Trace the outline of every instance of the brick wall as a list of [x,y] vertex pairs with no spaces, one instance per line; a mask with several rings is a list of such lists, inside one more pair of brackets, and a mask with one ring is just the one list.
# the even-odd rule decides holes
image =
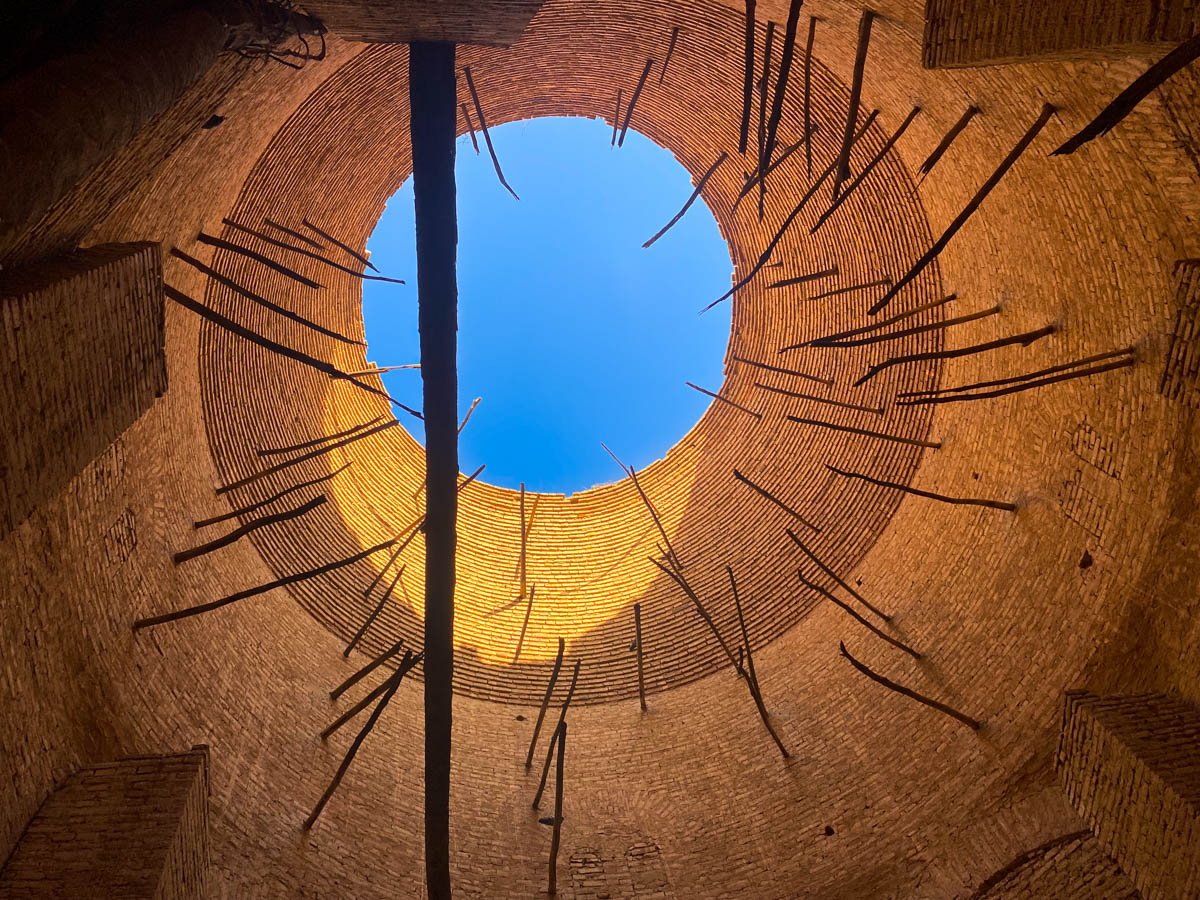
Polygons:
[[85,767],[68,778],[47,800],[29,824],[0,875],[0,899],[54,897],[99,897],[135,900],[200,900],[204,898],[208,857],[208,750],[202,746],[184,754],[133,758]]
[[1200,710],[1180,699],[1157,694],[1105,697],[1074,690],[1065,695],[1062,735],[1056,765],[1069,799],[1094,832],[1103,847],[1129,875],[1146,900],[1171,900],[1200,895]]
[[1141,900],[1141,896],[1130,880],[1113,861],[1090,832],[1082,831],[1061,836],[1022,854],[987,879],[972,896],[970,900],[1034,900],[1038,898],[1054,898],[1058,900]]
[[494,46],[508,46],[515,43],[545,0],[414,0],[392,0],[388,2],[365,2],[361,0],[313,0],[305,4],[305,9],[346,40],[380,43],[402,43],[416,41],[447,41]]
[[1155,44],[1181,41],[1194,34],[1199,7],[1191,0],[966,0],[927,0],[922,64],[927,68],[988,65],[1022,60],[1086,58],[1097,51],[1112,54],[1144,52],[1162,55],[1168,47],[1155,48]]
[[6,337],[0,344],[0,408],[4,413],[3,500],[0,504],[0,536],[5,535],[68,484],[167,389],[160,248],[153,243],[95,246],[32,268],[6,272],[0,282],[0,310]]

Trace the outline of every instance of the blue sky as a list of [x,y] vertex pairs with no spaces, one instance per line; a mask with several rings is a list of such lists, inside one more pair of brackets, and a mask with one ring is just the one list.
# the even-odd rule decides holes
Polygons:
[[[729,288],[731,267],[728,250],[707,207],[699,199],[684,218],[648,250],[640,246],[676,213],[693,189],[688,173],[663,149],[631,129],[621,149],[610,148],[611,127],[600,120],[544,117],[489,129],[506,178],[521,197],[518,203],[498,182],[481,135],[479,157],[466,136],[458,140],[459,416],[481,395],[482,399],[460,439],[460,469],[467,473],[486,463],[482,480],[506,487],[567,493],[618,480],[621,473],[599,444],[603,440],[627,463],[640,469],[663,456],[695,423],[712,400],[684,386],[684,380],[718,391],[730,325],[729,303],[698,317],[696,310]],[[368,245],[373,263],[385,274],[406,279],[407,286],[368,282],[363,285],[368,359],[383,366],[419,362],[413,197],[411,178],[391,199]],[[385,387],[397,400],[420,409],[422,392],[419,369],[384,374]],[[423,442],[419,421],[402,415],[402,424]]]

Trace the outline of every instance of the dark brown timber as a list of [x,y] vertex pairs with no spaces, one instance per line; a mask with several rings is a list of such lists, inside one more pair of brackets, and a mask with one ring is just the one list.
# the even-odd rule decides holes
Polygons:
[[882,415],[885,409],[863,406],[788,390],[764,384],[755,381],[754,386],[763,390],[784,395],[834,406],[841,408]]
[[463,70],[483,136],[491,158],[499,181],[516,200],[521,199],[506,180],[492,142],[480,101],[470,71],[470,66],[466,66]]
[[531,768],[536,745],[548,706],[561,670],[565,648],[565,641],[561,636],[558,640],[558,648],[556,658],[534,728],[532,737],[525,764],[526,770]]
[[462,102],[460,108],[462,113],[469,133],[473,148],[478,156],[480,153],[480,149],[472,120],[465,102]]
[[675,569],[682,569],[682,562],[675,551],[652,503],[638,481],[636,473],[632,467],[628,467],[616,457],[614,453],[602,441],[602,446],[614,460],[629,476],[660,534],[668,550],[670,559]]
[[684,592],[693,603],[697,611],[717,640],[730,662],[740,674],[742,668],[729,646],[719,631],[714,621],[703,605],[698,596],[683,577],[665,566],[658,560],[648,557],[650,561],[673,580]]
[[[758,114],[757,150],[758,156],[757,172],[764,172],[769,166],[764,157],[764,151],[766,139],[766,104],[768,92],[775,27],[775,22],[768,20],[763,57],[763,69],[757,85],[759,103]],[[763,221],[766,186],[764,179],[759,178],[758,220]]]
[[276,239],[264,233],[235,222],[227,218],[222,218],[223,224],[235,230],[246,234],[278,248],[290,251],[315,260],[357,278],[399,284],[405,284],[404,280],[376,275],[368,275],[343,265],[312,251]]
[[876,673],[853,657],[846,649],[844,643],[840,642],[840,653],[851,662],[858,671],[880,684],[892,690],[946,714],[961,722],[974,730],[979,730],[982,726],[981,722],[963,714],[944,704],[926,697]]
[[315,249],[320,250],[326,249],[324,245],[301,233],[276,222],[268,217],[264,217],[263,222],[267,227],[272,228],[302,242],[307,244]]
[[280,448],[264,449],[255,450],[259,457],[282,454],[304,449],[339,439],[370,427],[381,421],[384,416],[378,416],[368,422],[357,425],[343,431]]
[[804,346],[814,346],[855,336],[861,334],[880,330],[928,310],[936,308],[957,299],[957,294],[950,294],[938,300],[926,303],[904,312],[865,326],[814,339],[804,344],[798,344],[784,349],[792,349]]
[[826,565],[789,529],[785,529],[786,534],[813,563],[844,590],[885,622],[891,622],[892,618],[867,601]]
[[905,398],[965,392],[984,388],[1021,383],[1117,357],[1134,355],[1136,347],[1130,346],[1119,350],[1102,353],[1071,362],[1054,366],[1033,372],[1003,379],[978,382],[972,384],[928,391],[912,392],[904,392],[896,395],[901,398]]
[[365,266],[370,268],[374,271],[378,272],[378,270],[369,260],[365,255],[361,254],[346,244],[313,223],[306,216],[302,221],[302,225],[330,242],[357,260]]
[[980,108],[973,105],[968,107],[962,116],[950,129],[939,143],[922,164],[919,170],[920,176],[917,187],[919,186],[945,154],[953,143],[973,118],[981,112]]
[[648,58],[634,92],[629,100],[617,144],[618,148],[622,146],[631,121],[634,109],[646,82],[654,62],[653,58]]
[[567,723],[564,719],[559,726],[557,737],[558,752],[557,757],[555,794],[555,811],[553,819],[553,829],[549,862],[548,887],[548,892],[551,896],[556,894],[557,858],[559,850],[561,825],[563,820],[562,812],[564,787],[563,783],[564,773],[565,749],[567,734]]
[[745,0],[745,36],[743,101],[739,129],[738,153],[745,154],[747,150],[750,119],[753,102],[756,24],[755,16],[756,0]]
[[637,664],[639,699],[641,711],[646,711],[647,707],[645,696],[641,614],[640,603],[634,603],[635,639],[637,655]]
[[330,699],[336,701],[344,692],[401,651],[405,642],[401,638],[387,650],[383,652],[353,674],[337,687],[330,692]]
[[864,429],[823,421],[788,415],[787,420],[797,423],[827,428],[833,430],[861,435],[908,445],[922,447],[930,449],[940,449],[942,445],[938,442],[930,442]]
[[751,695],[761,719],[768,732],[785,759],[790,758],[789,753],[772,725],[762,697],[760,688],[755,669],[747,631],[736,583],[731,566],[726,566],[733,593],[743,644],[747,675],[746,679]]
[[858,386],[873,378],[881,372],[891,367],[912,362],[958,358],[1015,345],[1026,346],[1055,332],[1056,326],[1048,325],[1039,329],[1007,337],[962,348],[913,354],[893,358],[870,367],[865,375],[853,383]]
[[807,521],[795,510],[768,491],[751,480],[734,467],[733,473],[735,478],[748,486],[756,492],[795,518],[802,524],[820,534],[821,529]]
[[[985,310],[953,318],[887,333],[875,334],[868,337],[841,341],[813,341],[810,346],[832,348],[849,348],[886,342],[911,336],[944,329],[998,314],[1003,310],[1000,304]],[[798,349],[794,346],[783,349]]]
[[786,147],[780,155],[766,167],[765,174],[761,168],[756,169],[745,182],[738,195],[732,209],[736,211],[742,200],[769,175],[791,156],[801,145],[800,141]]
[[235,243],[200,232],[196,239],[201,243],[220,249],[224,249],[255,261],[305,286],[319,289],[323,285],[261,254]]
[[277,493],[266,499],[234,510],[226,514],[194,522],[193,527],[197,529],[215,524],[252,513],[294,492],[329,480],[349,467],[352,463],[348,462],[326,475],[295,485]]
[[424,654],[420,652],[414,656],[412,650],[406,650],[403,658],[397,670],[369,693],[346,711],[320,733],[320,739],[324,741],[374,701],[378,699],[388,688],[393,678],[398,682],[409,671],[422,661]]
[[732,355],[731,359],[753,367],[802,378],[807,380],[826,385],[828,387],[832,387],[835,382],[831,379],[826,379],[801,372],[747,359],[736,355]]
[[260,528],[299,517],[326,502],[325,494],[321,494],[299,507],[264,516],[246,523],[228,534],[201,545],[174,554],[173,560],[176,565],[186,561],[206,554],[231,544],[248,534]]
[[812,296],[809,300],[816,301],[853,292],[884,286],[889,286],[893,283],[891,277],[886,277],[872,282],[857,284],[835,289],[819,294]]
[[1017,511],[1017,505],[1012,503],[982,499],[959,498],[921,490],[905,485],[878,479],[863,474],[849,472],[827,464],[826,468],[835,473],[845,477],[862,480],[878,486],[900,490],[908,493],[957,505],[973,505],[1008,511]]
[[667,51],[659,78],[658,83],[662,83],[675,50],[680,32],[680,27],[673,27]]
[[814,132],[811,120],[812,57],[813,53],[817,18],[811,16],[805,52],[804,81],[804,140],[806,160],[807,177],[812,178],[812,153],[811,136]]
[[700,195],[706,183],[728,156],[724,150],[697,183],[694,190],[678,213],[653,236],[642,245],[643,249],[648,248],[652,245],[682,218]]
[[912,281],[935,259],[981,204],[1045,126],[1055,111],[1051,104],[1045,103],[1037,119],[955,219],[933,245],[868,312],[873,315],[885,308],[899,292]]
[[827,277],[836,276],[839,272],[838,266],[835,265],[830,268],[817,272],[778,281],[767,285],[767,289],[777,289]]
[[406,568],[402,565],[397,574],[389,584],[374,610],[369,614],[344,649],[343,657],[348,658],[351,652],[381,612],[390,596],[393,589]]
[[858,37],[847,117],[842,144],[836,163],[833,187],[834,199],[838,196],[841,184],[851,177],[849,162],[851,150],[854,141],[853,136],[859,110],[865,65],[869,46],[872,24],[876,13],[870,10],[863,10],[860,19]]
[[976,393],[967,393],[897,401],[897,405],[906,406],[949,403],[991,398],[1020,392],[1077,378],[1086,377],[1134,365],[1136,361],[1132,356],[1115,362],[1070,372],[1052,377],[1025,382],[1011,387]]
[[560,715],[551,741],[549,745],[545,762],[536,794],[531,807],[537,809],[540,805],[541,800],[545,787],[557,740],[559,730],[566,719],[566,715],[576,687],[582,661],[577,660],[574,667],[571,681],[567,693],[560,711]]
[[923,655],[905,644],[893,638],[867,620],[847,604],[819,585],[806,579],[802,570],[798,569],[798,578],[804,586],[820,594],[832,602],[881,639],[904,652],[917,659],[922,659]]
[[613,121],[613,128],[610,146],[615,147],[619,129],[621,109],[622,90],[618,87],[616,101],[616,108]]
[[791,0],[784,36],[779,70],[772,100],[772,110],[768,121],[766,139],[760,169],[769,163],[776,145],[779,124],[781,120],[786,91],[795,51],[795,42],[800,10],[803,0]]
[[532,608],[534,600],[536,585],[531,585],[529,591],[526,611],[516,647],[513,662],[514,665],[518,662],[523,645],[531,615]]
[[685,382],[685,385],[690,387],[699,392],[724,403],[757,419],[761,420],[762,414],[749,409],[735,402],[710,391],[700,387],[690,382]]

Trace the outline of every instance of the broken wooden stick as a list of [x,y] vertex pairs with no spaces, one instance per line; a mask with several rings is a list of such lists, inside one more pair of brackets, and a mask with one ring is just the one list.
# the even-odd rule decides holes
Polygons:
[[562,666],[565,648],[565,641],[561,636],[558,640],[558,648],[556,658],[538,716],[536,720],[530,745],[525,764],[525,769],[531,769],[533,756],[538,738],[550,700]]
[[1147,96],[1173,75],[1200,57],[1200,31],[1177,46],[1151,67],[1124,90],[1094,119],[1083,129],[1054,151],[1051,155],[1064,155],[1073,153],[1086,143],[1109,132],[1118,124]]
[[728,156],[723,150],[713,164],[698,181],[693,192],[678,213],[653,236],[642,245],[643,249],[649,248],[682,218],[700,195],[706,183]]
[[914,106],[912,110],[896,130],[887,140],[881,148],[862,169],[845,191],[840,191],[829,207],[818,219],[810,230],[810,234],[815,234],[845,202],[866,179],[897,142],[921,111],[921,106]]
[[812,59],[814,46],[817,17],[811,16],[805,53],[804,80],[804,97],[803,101],[806,163],[808,177],[812,178],[812,151],[811,136],[814,132],[811,120]]
[[756,0],[745,0],[745,36],[743,101],[739,129],[738,153],[745,154],[747,150],[750,119],[753,100],[756,24],[755,18]]
[[700,387],[690,382],[685,382],[686,385],[703,394],[720,401],[761,421],[762,414],[749,409],[735,402],[710,391]]
[[811,530],[820,533],[821,529],[807,521],[802,515],[773,494],[751,480],[735,467],[733,471],[734,477],[789,514]]
[[703,605],[698,596],[681,574],[673,571],[654,558],[648,557],[651,562],[670,577],[683,590],[685,594],[692,602],[696,610],[714,635],[729,661],[741,673],[741,668],[731,649],[719,631],[714,621]]
[[680,31],[680,27],[673,27],[667,51],[659,78],[658,83],[662,83],[675,50]]
[[1055,325],[1048,325],[1041,328],[1020,334],[961,348],[912,354],[892,358],[870,367],[865,375],[853,383],[856,387],[875,377],[879,373],[894,366],[912,362],[958,358],[1015,345],[1026,346],[1054,333],[1057,329]]
[[348,658],[351,652],[367,631],[382,611],[394,588],[404,573],[406,566],[402,565],[385,590],[383,595],[374,609],[366,618],[361,626],[356,632],[343,651],[343,657]]
[[959,712],[953,708],[924,696],[876,673],[853,657],[845,648],[844,642],[839,642],[841,655],[848,659],[856,669],[874,681],[892,690],[946,714],[961,722],[974,730],[979,730],[982,726],[981,722]]
[[303,825],[305,831],[310,830],[341,781],[366,737],[374,727],[398,688],[401,679],[395,676],[390,682],[388,689],[352,743],[328,787]]
[[231,544],[262,527],[287,521],[298,517],[325,503],[326,495],[321,495],[296,508],[264,516],[247,522],[228,534],[201,545],[174,554],[173,560],[176,565],[186,561],[206,554]]
[[399,422],[394,418],[335,441],[327,445],[315,448],[295,457],[288,459],[216,489],[216,494],[221,495],[245,486],[253,482],[293,466],[328,453],[367,437],[397,426]]
[[421,369],[420,363],[380,367],[377,366],[371,369],[363,370],[347,373],[352,377],[356,377],[374,375],[379,375],[393,371],[402,370]]
[[623,146],[623,143],[630,124],[634,108],[639,98],[654,62],[653,58],[649,58],[640,77],[634,92],[627,105],[625,114],[617,144],[618,148]]
[[[750,271],[724,294],[701,310],[702,314],[727,299],[751,281],[760,270],[767,265],[772,254],[790,227],[820,187],[833,171],[836,163],[830,165],[804,195],[791,213],[787,216]],[[878,110],[874,110],[856,136],[855,140],[861,137],[871,125],[878,114]]]
[[559,724],[556,737],[558,750],[556,772],[555,799],[555,811],[553,819],[553,828],[549,863],[548,886],[548,892],[551,896],[556,894],[557,859],[559,850],[561,825],[563,820],[562,811],[563,804],[565,747],[567,735],[567,723],[564,718]]
[[1003,310],[1000,304],[985,310],[953,318],[900,330],[893,332],[874,334],[868,337],[839,341],[824,340],[811,342],[811,346],[830,348],[850,348],[885,342],[948,328],[998,314]]
[[826,385],[828,387],[832,387],[834,383],[833,379],[827,379],[801,372],[747,359],[737,355],[732,355],[731,358],[736,361],[757,368],[802,378],[807,380]]
[[866,429],[862,429],[829,422],[787,415],[788,420],[796,423],[822,427],[833,430],[861,435],[908,445],[932,449],[940,449],[942,445],[938,442],[929,442]]
[[949,403],[991,398],[1034,389],[1044,386],[1078,378],[1087,377],[1109,371],[1134,365],[1136,361],[1132,356],[1119,361],[1071,372],[1053,377],[1024,382],[1011,387],[978,393],[967,393],[897,401],[897,405],[906,406]]
[[890,276],[870,282],[857,284],[831,290],[823,293],[812,296],[809,300],[816,301],[826,299],[836,296],[883,286],[890,286],[892,283]]
[[1133,355],[1136,349],[1134,345],[1114,351],[1109,351],[1064,364],[1057,365],[1034,372],[1007,378],[980,382],[959,386],[926,391],[904,392],[896,395],[900,398],[906,398],[965,392],[984,388],[1021,383],[1117,357]]
[[785,759],[790,758],[789,753],[772,725],[762,697],[754,666],[750,643],[737,587],[731,567],[727,565],[726,567],[732,590],[743,642],[747,676],[746,680],[753,700],[762,721],[768,732]]
[[806,579],[801,568],[797,572],[799,581],[806,587],[818,593],[835,604],[878,637],[916,659],[924,659],[923,655],[900,641],[892,637],[867,620],[848,605],[823,587]]
[[460,103],[460,108],[464,118],[475,153],[478,155],[480,154],[480,149],[473,124],[466,103]]
[[519,197],[506,180],[492,142],[478,94],[471,75],[470,66],[465,66],[463,71],[484,139],[490,155],[498,178],[502,186],[506,188],[513,197],[519,201]]
[[777,289],[804,283],[822,278],[835,276],[840,272],[836,264],[829,268],[817,272],[781,280],[767,285],[767,289]]
[[255,450],[259,457],[282,454],[304,449],[346,437],[374,425],[382,420],[384,416],[378,416],[368,422],[353,426],[343,431],[280,448],[264,449]]
[[919,170],[920,177],[915,187],[919,187],[957,138],[967,126],[972,119],[982,111],[979,107],[971,105],[951,128],[922,164]]
[[815,346],[856,336],[862,334],[877,331],[916,315],[922,312],[939,307],[957,299],[957,294],[950,294],[940,299],[922,304],[908,311],[894,315],[886,319],[871,324],[818,338],[800,344],[792,345],[783,350],[796,349],[806,346]]
[[532,804],[532,808],[537,809],[540,805],[541,798],[545,788],[550,766],[557,741],[558,732],[566,718],[567,712],[575,690],[580,670],[581,661],[577,660],[575,664],[571,681],[565,698],[560,711],[560,716],[555,728],[554,735],[549,745],[545,762],[537,791]]
[[405,640],[399,639],[390,648],[376,657],[349,677],[338,686],[330,692],[330,699],[335,701],[348,689],[388,660],[398,654],[403,647]]
[[886,411],[882,408],[877,408],[858,405],[788,390],[764,384],[756,381],[754,386],[763,390],[784,395],[834,406],[846,409],[882,415]]
[[404,280],[376,275],[368,275],[343,265],[312,251],[276,239],[261,232],[235,222],[227,218],[221,220],[226,226],[255,238],[275,247],[297,253],[325,264],[333,268],[357,278],[399,284],[405,284]]
[[264,217],[263,222],[267,227],[277,230],[318,250],[322,250],[326,249],[324,245],[301,233],[276,222],[268,217]]
[[412,650],[406,650],[403,658],[397,670],[359,701],[347,710],[320,733],[320,739],[324,741],[384,693],[394,681],[398,683],[404,676],[409,671],[422,661],[424,655],[423,651],[414,656]]
[[364,559],[374,553],[389,547],[396,541],[389,540],[348,557],[307,571],[286,576],[262,585],[247,589],[214,601],[159,615],[136,620],[132,627],[135,632],[145,628],[167,623],[208,612],[247,598],[321,575]]
[[536,585],[531,585],[529,591],[527,607],[513,659],[513,665],[517,664],[520,655],[530,619],[535,593]]
[[[766,104],[768,93],[775,25],[773,21],[768,20],[764,49],[762,74],[757,85],[759,103],[758,114],[758,133],[757,138],[758,172],[765,172],[769,165],[764,156],[766,137],[766,119],[767,115]],[[759,178],[758,218],[760,222],[763,220],[766,188],[765,179]]]
[[836,163],[833,185],[833,198],[837,198],[841,184],[851,177],[849,163],[854,131],[859,110],[865,65],[869,46],[872,24],[876,13],[870,10],[863,10],[860,19],[856,52],[853,70],[848,112],[841,148]]
[[767,127],[766,141],[763,153],[763,161],[760,168],[768,164],[773,155],[777,140],[778,127],[781,120],[786,91],[795,51],[795,41],[798,25],[799,13],[803,0],[791,0],[784,36],[779,70],[772,100],[772,108]]
[[196,238],[199,242],[219,249],[223,249],[250,259],[259,263],[305,286],[318,289],[322,287],[321,284],[263,255],[238,244],[200,232]]
[[354,258],[365,266],[370,268],[374,271],[379,271],[369,260],[364,254],[361,254],[329,233],[323,230],[306,217],[302,219],[302,225],[330,242]]
[[170,251],[170,255],[186,263],[193,268],[235,293],[300,325],[344,343],[365,346],[364,342],[353,339],[318,324],[243,287],[204,263],[173,246]]
[[971,200],[933,245],[868,312],[873,315],[883,309],[901,290],[915,279],[943,250],[1042,130],[1056,110],[1051,104],[1045,103],[1039,116],[993,173],[978,190]]
[[234,510],[226,514],[194,522],[193,527],[197,529],[215,524],[252,513],[294,492],[329,480],[350,466],[352,462],[348,462],[326,475],[295,485],[277,493],[266,499]]
[[886,614],[866,600],[830,568],[817,557],[789,528],[784,531],[798,547],[817,567],[848,593],[885,622],[892,622],[892,617]]
[[952,497],[937,493],[925,491],[901,484],[878,479],[859,473],[848,472],[826,463],[826,468],[835,473],[849,478],[862,480],[877,486],[896,489],[908,493],[957,505],[973,505],[1014,512],[1018,509],[1017,505],[1012,503],[982,499]]
[[641,614],[640,603],[634,603],[635,640],[637,655],[637,664],[638,684],[640,708],[643,712],[647,710],[647,706],[645,697],[642,636]]

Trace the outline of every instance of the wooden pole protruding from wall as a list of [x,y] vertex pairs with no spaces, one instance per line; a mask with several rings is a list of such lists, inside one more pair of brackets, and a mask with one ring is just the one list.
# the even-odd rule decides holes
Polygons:
[[625,465],[602,441],[601,445],[622,470],[628,474],[643,503],[646,507],[666,546],[669,559],[677,570],[682,570],[682,562],[672,545],[663,525],[651,501],[641,486],[634,469]]
[[328,474],[287,488],[263,500],[234,510],[222,515],[193,522],[193,528],[198,529],[252,513],[297,491],[329,480],[351,466],[351,462],[347,462]]
[[751,480],[736,468],[732,471],[735,478],[748,486],[757,493],[777,506],[795,518],[799,522],[819,534],[822,530],[817,526],[810,523],[798,512],[771,493]]
[[525,764],[526,770],[531,768],[536,745],[548,706],[562,666],[565,649],[565,641],[561,636],[558,640],[558,648],[556,658],[534,728]]
[[729,661],[738,671],[742,671],[740,663],[734,656],[731,649],[719,631],[714,621],[695,592],[683,577],[665,566],[657,560],[649,558],[651,562],[676,582],[692,602],[696,610],[714,635]]
[[[342,431],[278,448],[256,449],[256,455],[260,457],[290,453],[331,442],[367,429],[383,420],[384,416],[376,416],[375,418]],[[369,373],[347,373],[352,375]]]
[[756,28],[756,0],[745,0],[745,37],[743,98],[739,123],[738,153],[745,154],[748,147],[748,138],[753,98]]
[[556,744],[559,730],[566,719],[566,715],[576,687],[582,661],[577,660],[575,664],[572,677],[568,691],[561,708],[560,715],[554,734],[549,746],[539,785],[532,804],[532,808],[537,809],[540,805],[541,800],[545,787]]
[[516,199],[520,199],[515,191],[506,180],[492,142],[480,101],[471,73],[470,66],[465,66],[463,70],[467,84],[476,112],[480,127],[500,184]]
[[406,650],[403,658],[395,673],[379,685],[358,702],[340,716],[320,733],[320,740],[325,740],[353,718],[386,691],[393,677],[398,680],[423,661],[424,653],[419,653],[414,656],[411,650]]
[[407,565],[402,565],[388,585],[375,609],[370,613],[361,626],[349,642],[343,652],[343,657],[348,658],[350,653],[362,638],[381,612],[403,574]]
[[798,569],[798,580],[807,588],[821,595],[836,605],[878,637],[900,650],[919,660],[923,658],[922,654],[900,641],[892,637],[871,623],[832,593],[821,586],[805,578],[802,570]]
[[867,601],[830,568],[817,557],[790,529],[785,529],[785,532],[804,554],[823,572],[831,578],[848,593],[885,622],[891,622],[892,618]]
[[535,592],[536,585],[531,585],[529,591],[526,611],[514,654],[513,665],[517,664],[519,660],[531,615]]
[[1058,329],[1052,324],[1035,330],[961,348],[904,355],[892,358],[871,366],[865,374],[855,382],[853,386],[859,386],[890,367],[913,362],[961,358],[967,356],[1015,345],[1026,346],[1052,334]]
[[350,676],[342,683],[330,692],[330,700],[336,700],[348,689],[388,660],[398,654],[403,647],[404,639],[396,641],[393,645]]
[[1018,508],[1016,504],[1008,502],[985,499],[952,497],[947,495],[917,489],[906,485],[879,479],[859,473],[854,473],[826,464],[826,468],[839,475],[849,478],[862,480],[881,487],[896,489],[911,494],[936,500],[950,504],[979,506],[1006,511],[1015,512]]
[[938,442],[933,442],[865,429],[824,421],[795,416],[789,414],[785,418],[790,421],[800,424],[822,427],[832,430],[859,435],[902,444],[930,449],[940,449],[942,445]]
[[771,722],[763,700],[754,665],[748,634],[735,578],[731,566],[726,567],[734,598],[743,644],[746,667],[746,679],[751,695],[761,719],[768,732],[785,759],[790,758],[790,754],[781,740]]
[[851,177],[849,162],[851,149],[854,142],[853,136],[859,110],[862,87],[873,21],[876,14],[870,10],[863,10],[860,19],[847,118],[841,147],[836,163],[833,186],[833,195],[836,200],[841,185]]
[[856,669],[871,679],[895,692],[899,693],[945,714],[975,730],[982,728],[983,723],[960,712],[947,705],[922,695],[887,678],[876,673],[853,657],[847,650],[843,642],[839,642],[841,655],[848,659]]
[[560,835],[563,818],[562,811],[563,806],[565,750],[567,735],[567,722],[564,718],[560,723],[556,734],[557,746],[557,755],[555,797],[555,811],[553,821],[553,829],[549,862],[548,885],[548,892],[551,896],[556,894],[557,860],[560,844]]
[[626,111],[617,143],[617,147],[622,147],[627,132],[630,125],[634,109],[644,87],[654,63],[653,58],[648,58],[636,87],[626,107]]
[[639,699],[641,711],[647,711],[647,705],[645,695],[642,627],[640,603],[634,603],[635,638],[637,655],[637,666]]
[[326,496],[322,494],[299,507],[268,515],[247,522],[228,534],[203,544],[174,554],[173,560],[176,565],[186,561],[206,554],[231,544],[256,530],[269,525],[285,522],[298,517],[318,507],[326,502]]

